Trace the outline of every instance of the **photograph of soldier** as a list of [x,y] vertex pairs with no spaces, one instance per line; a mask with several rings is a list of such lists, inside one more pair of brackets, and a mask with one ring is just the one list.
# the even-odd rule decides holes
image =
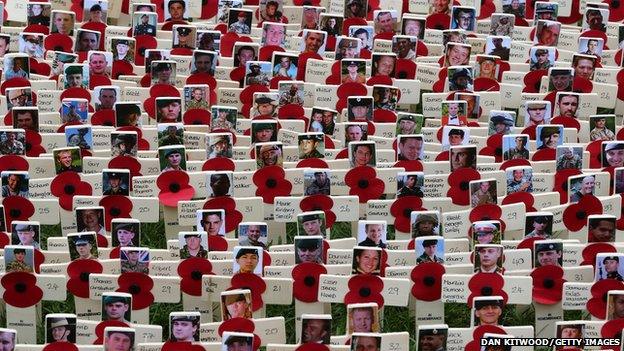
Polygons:
[[186,259],[191,257],[208,258],[208,246],[207,233],[197,232],[180,232],[179,235],[180,255],[180,259]]
[[121,272],[122,274],[126,272],[136,272],[140,273],[149,274],[149,250],[144,248],[125,247],[120,249]]
[[439,216],[437,212],[433,211],[413,211],[411,214],[411,218],[412,238],[427,236],[436,236],[441,235],[440,226]]
[[416,256],[416,263],[418,264],[426,262],[444,263],[444,238],[437,236],[427,236],[425,237],[420,237],[416,238],[415,246]]

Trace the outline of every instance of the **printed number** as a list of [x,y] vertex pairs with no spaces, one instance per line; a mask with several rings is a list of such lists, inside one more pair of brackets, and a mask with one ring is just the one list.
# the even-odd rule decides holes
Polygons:
[[516,258],[512,259],[512,264],[515,265],[519,265],[524,264],[525,261],[524,258]]
[[276,286],[278,285],[274,286],[273,287],[273,292],[281,292],[281,286]]
[[401,350],[401,348],[399,343],[390,343],[389,346],[389,350],[392,351],[397,351]]
[[574,280],[578,282],[583,280],[583,278],[582,274],[574,274]]
[[512,286],[511,292],[515,294],[522,294],[524,291],[522,287],[514,286],[513,288]]
[[399,293],[399,288],[397,287],[391,287],[386,291],[388,291],[388,295],[398,295]]
[[163,286],[161,290],[162,293],[171,293],[171,286]]
[[515,219],[517,218],[517,214],[515,213],[508,213],[507,218],[507,219],[512,220],[510,219]]
[[59,287],[56,283],[46,283],[46,289],[51,290],[57,291]]
[[50,209],[48,208],[40,208],[39,210],[39,214],[43,215],[44,214],[48,214],[50,213]]
[[396,258],[394,262],[394,265],[397,266],[406,266],[407,264],[406,260],[402,258]]
[[351,211],[350,207],[346,205],[343,205],[339,206],[339,212],[342,213],[350,213]]
[[139,207],[139,213],[145,213],[149,212],[149,208],[145,206],[143,207]]
[[278,328],[273,328],[269,329],[265,329],[265,335],[273,335],[278,333]]

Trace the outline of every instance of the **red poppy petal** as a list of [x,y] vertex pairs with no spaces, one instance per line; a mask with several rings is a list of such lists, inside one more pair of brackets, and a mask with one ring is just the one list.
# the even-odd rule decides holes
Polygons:
[[130,325],[124,322],[113,320],[106,320],[108,321],[103,321],[98,324],[95,329],[95,331],[97,338],[93,343],[95,345],[101,345],[103,344],[104,332],[105,328],[110,327],[130,327]]
[[36,285],[36,278],[33,274],[24,272],[12,272],[4,275],[0,281],[5,290],[2,298],[10,305],[16,307],[23,308],[32,306],[40,302],[43,296],[43,290]]
[[597,243],[590,243],[583,249],[582,253],[583,261],[580,265],[591,265],[595,267],[596,259],[596,255],[599,253],[613,253],[617,252],[616,248],[610,243],[606,243],[601,242]]

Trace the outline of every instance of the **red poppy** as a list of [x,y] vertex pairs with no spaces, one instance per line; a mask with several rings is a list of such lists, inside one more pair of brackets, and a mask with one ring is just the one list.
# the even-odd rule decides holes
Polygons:
[[533,279],[533,290],[532,295],[534,301],[541,304],[552,305],[561,301],[563,290],[563,284],[566,280],[563,277],[564,272],[561,267],[553,265],[548,265],[536,268],[532,271],[531,276]]
[[463,167],[458,169],[457,169],[450,174],[448,178],[448,183],[450,187],[446,195],[451,198],[453,203],[457,205],[465,206],[470,203],[469,188],[469,182],[473,180],[477,180],[481,179],[480,173],[471,168]]
[[350,278],[348,284],[349,290],[344,298],[344,304],[367,303],[373,302],[377,303],[378,307],[382,308],[384,304],[384,299],[381,293],[383,290],[383,282],[381,278],[377,276],[366,274],[368,275],[355,275]]
[[112,64],[111,74],[113,79],[118,79],[120,75],[137,75],[133,72],[133,68],[132,64],[127,61],[123,60],[114,60]]
[[533,155],[531,159],[533,161],[546,161],[555,160],[556,156],[556,149],[544,148],[546,149],[537,150]]
[[602,165],[602,159],[601,155],[602,151],[602,140],[595,140],[597,141],[590,142],[587,146],[585,150],[589,152],[590,154],[590,168],[600,168]]
[[262,296],[266,289],[266,284],[262,278],[255,274],[251,273],[237,273],[232,277],[230,285],[232,289],[248,289],[251,291],[252,299],[252,309],[254,312],[260,309],[264,304]]
[[575,169],[564,169],[556,172],[555,174],[554,187],[553,191],[559,192],[560,196],[560,204],[568,203],[568,178],[572,176],[582,174],[581,170]]
[[194,346],[191,342],[187,342],[173,341],[167,340],[162,346],[160,350],[163,351],[194,351]]
[[495,162],[499,163],[502,162],[502,140],[503,134],[494,134],[487,139],[486,146],[480,150],[479,155],[495,156]]
[[424,171],[423,170],[423,166],[421,161],[417,160],[403,160],[396,162],[393,167],[404,168],[406,172]]
[[255,331],[255,325],[253,321],[249,319],[243,318],[233,318],[222,322],[219,326],[218,330],[218,334],[222,337],[224,332],[253,333],[254,335],[253,350],[258,350],[262,342],[259,336],[253,332]]
[[219,157],[215,158],[209,159],[204,162],[202,167],[202,171],[220,171],[218,170],[235,171],[235,164],[231,159],[223,157]]
[[26,144],[25,142],[26,155],[30,157],[37,157],[41,154],[46,152],[45,148],[41,146],[42,139],[41,135],[37,132],[30,130],[26,130],[25,137]]
[[4,289],[3,300],[8,304],[14,307],[23,308],[32,306],[40,302],[43,296],[43,290],[36,285],[37,279],[34,274],[23,272],[10,272],[12,273],[7,273],[1,278],[0,282]]
[[611,290],[624,290],[624,283],[620,281],[613,279],[603,279],[593,284],[590,291],[592,298],[589,299],[586,305],[587,310],[589,311],[591,315],[599,319],[606,319],[606,312],[608,292]]
[[435,262],[423,262],[414,267],[411,273],[411,279],[414,284],[411,290],[412,295],[417,299],[423,301],[435,301],[441,298],[442,275],[445,273],[445,269],[443,265]]
[[121,321],[111,320],[106,320],[108,321],[103,321],[99,323],[96,327],[95,332],[97,337],[95,341],[92,343],[95,345],[103,345],[104,333],[105,328],[110,327],[130,327],[130,325],[126,323]]
[[6,223],[7,228],[10,228],[12,221],[16,220],[19,221],[27,221],[35,213],[35,209],[32,203],[27,199],[23,197],[19,196],[10,196],[3,199],[2,203],[4,207],[5,211]]
[[58,33],[54,33],[47,35],[44,39],[44,48],[47,50],[67,52],[66,53],[72,52],[73,42],[72,38],[70,36]]
[[136,158],[129,156],[118,156],[112,159],[111,159],[108,165],[109,168],[120,169],[127,169],[130,171],[131,177],[141,176],[141,164]]
[[293,295],[297,300],[305,302],[318,302],[318,294],[319,276],[322,274],[327,274],[326,268],[320,264],[308,262],[296,265],[292,271],[293,285]]
[[397,59],[396,64],[396,77],[399,79],[415,79],[416,71],[417,67],[416,63],[412,60],[404,59]]
[[319,195],[314,195],[305,197],[301,200],[300,205],[300,209],[305,212],[312,211],[316,211],[321,210],[325,212],[325,219],[327,228],[331,228],[336,219],[336,216],[332,210],[334,203],[331,197],[327,195]]
[[485,296],[501,296],[506,304],[508,297],[507,293],[503,290],[504,282],[503,276],[499,274],[485,273],[479,272],[481,273],[475,273],[470,279],[468,285],[471,293],[468,298],[468,304],[469,308],[472,308],[472,302],[474,297]]
[[[624,318],[620,318],[618,319],[614,319],[606,322],[603,325],[600,332],[603,338],[610,338],[614,339],[621,340],[622,336],[622,332],[624,329]],[[600,349],[602,350],[621,350],[620,345],[615,345],[611,346],[605,346]]]
[[411,220],[411,211],[418,211],[427,210],[422,207],[422,199],[417,196],[405,196],[396,199],[391,205],[390,212],[394,218],[394,225],[395,229],[402,232],[407,233],[411,232],[410,222]]
[[147,49],[157,49],[158,43],[155,37],[148,35],[138,35],[134,37],[136,42],[135,60],[135,64],[139,66],[145,65],[145,58]]
[[29,171],[29,164],[27,160],[21,156],[13,155],[4,155],[0,157],[0,171]]
[[238,225],[242,220],[243,216],[242,216],[241,212],[236,209],[236,203],[234,199],[230,197],[217,197],[219,198],[210,199],[204,204],[203,209],[222,209],[226,212],[225,225],[225,231],[230,232],[236,229]]
[[69,342],[61,341],[57,341],[46,345],[45,346],[42,350],[43,351],[79,351],[78,347],[74,344]]
[[221,236],[219,235],[208,235],[207,237],[209,250],[212,251],[227,251],[229,246],[227,240]]
[[29,58],[30,64],[30,73],[32,74],[36,74],[40,75],[49,76],[51,72],[51,66],[44,62],[38,62],[36,58],[31,57]]
[[73,208],[73,197],[77,195],[92,195],[92,186],[87,182],[82,181],[78,173],[69,171],[71,172],[64,172],[57,175],[51,182],[51,193],[59,199],[59,204],[64,210],[71,211]]
[[306,53],[302,53],[300,54],[297,62],[298,64],[298,69],[297,73],[296,80],[305,80],[305,74],[306,70],[307,62],[310,59],[323,60],[323,58],[317,53],[312,52],[308,52]]
[[583,261],[580,265],[591,265],[595,267],[597,253],[613,253],[617,252],[616,248],[610,243],[599,242],[597,243],[590,243],[583,249],[582,253]]
[[157,177],[157,185],[160,190],[158,197],[161,204],[171,207],[177,207],[178,201],[187,201],[193,198],[195,190],[189,183],[190,179],[188,175],[185,171],[177,171],[175,170],[162,173]]
[[587,216],[594,214],[602,214],[603,210],[601,201],[593,195],[585,195],[580,199],[578,203],[569,205],[563,212],[563,222],[567,229],[571,231],[578,231],[585,227],[587,223]]
[[115,114],[114,110],[110,109],[104,109],[106,110],[101,110],[96,112],[92,115],[91,122],[94,125],[111,126],[115,126],[116,123],[115,118]]
[[326,345],[313,342],[307,342],[309,343],[302,344],[298,346],[295,350],[296,351],[330,351],[330,348]]
[[486,333],[495,334],[506,335],[505,330],[498,326],[490,325],[479,325],[474,329],[473,334],[473,339],[465,346],[465,351],[480,351],[481,349],[480,342],[483,338]]
[[252,179],[257,188],[256,192],[256,196],[262,196],[264,204],[273,204],[275,196],[289,196],[292,189],[292,185],[289,181],[285,179],[285,173],[284,169],[278,166],[268,166],[256,171],[254,174]]
[[349,195],[358,195],[360,203],[365,203],[369,200],[373,199],[377,199],[384,193],[385,185],[383,181],[376,177],[376,172],[375,168],[367,166],[359,166],[348,171],[345,176],[345,184],[350,187]]
[[120,292],[128,293],[132,295],[132,310],[140,310],[149,307],[154,301],[154,296],[151,291],[154,285],[152,278],[147,274],[135,272],[125,272],[120,275],[117,281],[119,288],[115,291]]
[[516,192],[508,195],[502,200],[501,204],[504,205],[518,203],[525,203],[525,212],[536,212],[537,210],[533,207],[534,203],[534,198],[532,193],[520,191],[521,192]]
[[133,203],[128,197],[120,195],[111,195],[103,197],[99,202],[99,205],[105,207],[105,220],[106,230],[110,230],[111,222],[112,219],[121,218],[131,218],[131,212],[133,208]]
[[202,275],[212,275],[212,266],[209,260],[196,257],[190,257],[180,262],[178,266],[177,272],[181,279],[181,290],[185,293],[192,296],[201,296],[202,288]]
[[67,274],[69,278],[67,282],[67,290],[71,292],[74,295],[83,298],[89,298],[89,274],[96,273],[94,274],[99,274],[103,272],[103,267],[97,260],[91,259],[85,260],[75,260],[70,263],[67,268]]
[[483,221],[492,220],[496,220],[501,221],[502,209],[498,205],[492,204],[482,204],[474,208],[470,211],[469,218],[470,222]]
[[449,15],[441,13],[436,14],[432,14],[427,16],[425,24],[426,28],[430,29],[445,30],[450,28],[451,19]]
[[304,159],[302,160],[297,163],[296,168],[318,168],[329,169],[329,165],[323,160],[318,158],[307,158],[309,159]]

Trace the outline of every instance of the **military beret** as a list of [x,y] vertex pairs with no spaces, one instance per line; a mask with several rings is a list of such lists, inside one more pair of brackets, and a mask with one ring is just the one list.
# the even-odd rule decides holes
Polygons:
[[511,116],[507,115],[498,114],[493,116],[490,119],[493,124],[501,124],[501,123],[509,126],[513,126],[514,124],[513,119],[512,121]]
[[536,244],[536,245],[535,249],[537,253],[545,251],[550,251],[554,250],[559,251],[560,249],[557,244],[551,243],[543,243],[539,244]]
[[238,259],[242,256],[246,254],[253,254],[257,256],[258,255],[258,251],[256,249],[250,248],[241,248],[236,254],[236,259]]
[[367,99],[361,98],[351,99],[351,106],[353,107],[360,106],[364,106],[369,107],[370,105],[370,101]]
[[297,241],[297,248],[304,249],[317,249],[319,246],[319,240],[312,238],[314,239],[301,239]]
[[504,303],[503,300],[499,299],[487,299],[483,300],[475,300],[474,302],[474,306],[476,310],[478,310],[484,307],[489,306],[497,306],[501,308],[502,308]]
[[179,27],[175,30],[177,30],[178,35],[184,36],[188,36],[192,31],[192,29],[187,27]]

